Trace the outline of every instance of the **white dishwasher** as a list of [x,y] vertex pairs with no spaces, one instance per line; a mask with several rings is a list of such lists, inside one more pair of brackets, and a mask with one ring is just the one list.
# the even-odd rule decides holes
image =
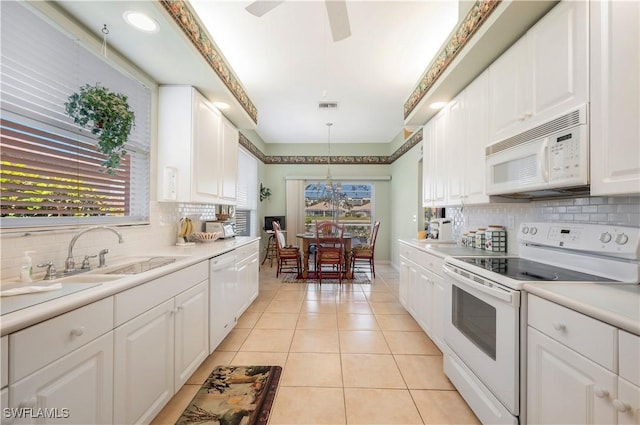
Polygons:
[[210,271],[209,275],[210,289],[210,306],[209,310],[210,332],[209,342],[210,348],[210,352],[213,352],[224,339],[235,325],[237,320],[238,304],[238,289],[235,250],[227,253],[214,257],[209,260]]

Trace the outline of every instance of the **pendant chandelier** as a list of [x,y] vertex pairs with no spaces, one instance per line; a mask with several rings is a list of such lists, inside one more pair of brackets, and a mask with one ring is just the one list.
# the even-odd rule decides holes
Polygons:
[[340,197],[341,187],[340,183],[334,185],[331,170],[331,128],[333,123],[330,122],[326,123],[328,135],[327,137],[328,143],[327,170],[327,175],[325,185],[325,196],[324,202],[329,208],[332,221],[337,222],[340,212]]

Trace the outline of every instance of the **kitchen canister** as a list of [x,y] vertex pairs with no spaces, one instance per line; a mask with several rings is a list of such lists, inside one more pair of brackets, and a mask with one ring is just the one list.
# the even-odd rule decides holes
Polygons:
[[504,226],[496,225],[490,225],[485,232],[485,248],[487,251],[498,252],[506,252],[507,248],[507,238],[506,231]]
[[475,235],[476,231],[474,229],[473,231],[469,231],[467,237],[467,242],[466,246],[471,248],[475,248]]
[[468,234],[469,233],[464,233],[461,238],[461,245],[463,246],[467,246]]
[[485,249],[485,234],[486,228],[482,227],[484,228],[478,228],[478,229],[475,234],[475,248],[478,249]]

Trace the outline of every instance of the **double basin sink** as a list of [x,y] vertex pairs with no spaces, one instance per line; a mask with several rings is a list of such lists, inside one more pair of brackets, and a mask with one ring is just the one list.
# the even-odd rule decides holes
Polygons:
[[55,280],[48,282],[75,283],[86,283],[91,284],[107,282],[123,278],[127,275],[134,275],[146,272],[175,262],[177,257],[154,256],[156,257],[149,257],[139,258],[119,265],[106,267],[85,272],[81,272],[70,276],[61,277]]

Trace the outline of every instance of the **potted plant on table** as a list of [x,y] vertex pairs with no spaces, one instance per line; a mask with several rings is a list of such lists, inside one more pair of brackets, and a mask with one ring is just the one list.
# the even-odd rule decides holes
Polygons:
[[127,96],[120,93],[115,93],[97,84],[93,86],[88,84],[81,87],[79,92],[73,93],[65,104],[65,112],[78,124],[84,128],[90,129],[91,133],[98,136],[98,151],[108,156],[103,165],[109,174],[114,174],[119,165],[122,158],[126,153],[124,147],[135,121],[135,116],[129,107]]

